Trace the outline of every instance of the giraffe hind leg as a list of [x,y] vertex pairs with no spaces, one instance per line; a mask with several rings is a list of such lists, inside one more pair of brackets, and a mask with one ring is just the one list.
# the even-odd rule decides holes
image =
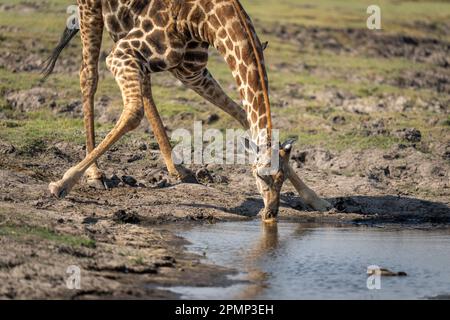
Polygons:
[[171,176],[175,177],[181,181],[187,183],[197,183],[197,181],[194,174],[180,165],[175,165],[172,156],[172,148],[161,118],[154,102],[151,89],[151,80],[150,75],[147,75],[144,81],[143,90],[143,101],[145,114],[151,126],[161,151],[168,171]]
[[[142,91],[146,72],[153,72],[164,71],[172,68],[179,63],[182,55],[179,48],[183,45],[179,43],[171,44],[173,47],[161,48],[161,35],[158,31],[152,40],[152,34],[147,35],[145,46],[147,46],[149,55],[144,62],[142,59],[142,53],[138,52],[138,47],[141,48],[141,42],[134,37],[136,30],[132,30],[128,36],[117,43],[112,52],[107,59],[107,65],[113,74],[121,91],[123,99],[124,109],[117,123],[113,129],[97,147],[90,153],[80,163],[68,170],[60,181],[51,183],[49,186],[50,192],[57,197],[62,197],[66,196],[90,166],[126,133],[136,128],[144,117],[143,98]],[[162,59],[161,55],[153,55],[152,52],[156,52],[156,49],[150,50],[151,43],[158,43],[160,50],[165,49],[166,55],[166,59]]]

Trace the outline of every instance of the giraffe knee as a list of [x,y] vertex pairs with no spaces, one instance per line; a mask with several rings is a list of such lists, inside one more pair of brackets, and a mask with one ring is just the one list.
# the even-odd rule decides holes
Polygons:
[[123,115],[125,123],[125,126],[127,131],[131,131],[137,128],[140,124],[144,116],[144,111],[142,106],[138,106],[140,107],[135,107],[129,108],[125,110]]
[[98,80],[98,69],[84,65],[83,65],[80,70],[80,82],[82,94],[89,97],[94,95],[97,88]]

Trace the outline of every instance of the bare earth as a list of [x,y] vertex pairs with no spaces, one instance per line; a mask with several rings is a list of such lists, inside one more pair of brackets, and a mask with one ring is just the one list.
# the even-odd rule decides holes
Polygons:
[[[248,168],[224,167],[217,166],[198,172],[199,178],[203,178],[203,184],[180,184],[167,177],[159,162],[151,159],[159,151],[145,150],[146,143],[132,143],[109,152],[101,161],[101,167],[106,168],[111,190],[101,191],[78,185],[66,199],[58,200],[48,196],[47,182],[60,176],[84,154],[82,148],[65,144],[48,147],[32,156],[2,152],[0,178],[0,238],[2,253],[0,260],[0,298],[90,298],[94,297],[175,298],[172,294],[157,288],[163,285],[212,285],[226,283],[225,274],[232,271],[199,263],[199,258],[183,251],[183,241],[174,236],[168,223],[214,223],[227,220],[248,219],[256,216],[263,205]],[[440,162],[425,163],[416,149],[395,149],[385,153],[342,154],[336,157],[323,150],[307,150],[294,156],[300,166],[299,172],[311,186],[335,205],[335,209],[326,213],[310,212],[288,185],[284,191],[281,217],[303,221],[349,221],[421,223],[446,223],[450,221],[450,212],[448,200],[448,182],[437,173],[428,180],[429,171],[446,164]],[[422,187],[441,190],[443,195],[426,201],[409,194],[397,194],[395,185],[415,181]],[[65,288],[66,268],[70,265],[79,265],[83,269],[82,291],[72,291]],[[332,172],[344,167],[368,172],[351,178]],[[142,156],[142,160],[129,162],[136,155]]]

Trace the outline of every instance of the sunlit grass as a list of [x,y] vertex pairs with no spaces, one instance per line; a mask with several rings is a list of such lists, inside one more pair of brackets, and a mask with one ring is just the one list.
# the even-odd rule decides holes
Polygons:
[[[298,0],[242,0],[243,4],[253,19],[263,41],[269,41],[269,48],[264,52],[269,75],[271,94],[278,99],[282,99],[281,93],[290,85],[301,85],[302,94],[306,96],[332,88],[342,90],[360,98],[385,95],[399,95],[413,99],[419,98],[426,100],[436,96],[436,92],[426,89],[400,88],[386,82],[378,83],[372,80],[379,77],[390,80],[410,70],[427,70],[430,66],[426,63],[419,63],[400,58],[367,57],[359,55],[354,56],[300,48],[300,44],[280,39],[274,34],[263,34],[261,30],[276,23],[293,24],[306,27],[314,26],[335,29],[358,28],[364,30],[367,17],[366,7],[374,2],[367,0],[322,0],[318,1]],[[12,73],[0,64],[0,111],[8,118],[0,120],[0,139],[24,146],[38,140],[49,141],[71,141],[82,144],[84,140],[83,119],[54,114],[49,108],[30,113],[18,115],[7,102],[5,97],[7,93],[22,90],[27,90],[39,85],[40,75],[36,72],[22,72]],[[287,117],[296,124],[282,130],[284,136],[297,135],[305,145],[321,145],[331,148],[384,148],[398,142],[395,138],[381,136],[366,137],[355,131],[355,126],[365,119],[364,115],[344,113],[348,124],[338,127],[338,133],[327,131],[334,106],[323,106],[315,100],[281,108],[274,105],[272,109],[273,115],[280,118]],[[62,0],[51,0],[42,4],[42,10],[14,11],[0,11],[0,25],[13,28],[14,32],[0,31],[0,52],[20,53],[24,48],[18,44],[26,42],[28,52],[44,59],[57,42],[67,20],[66,7],[72,3]],[[194,120],[205,120],[210,113],[220,114],[219,121],[209,126],[217,128],[237,127],[236,122],[215,107],[205,102],[191,91],[167,81],[172,75],[158,74],[153,78],[153,93],[160,112],[169,128],[173,124],[189,128]],[[417,21],[439,24],[450,20],[450,1],[395,1],[381,0],[376,3],[382,8],[383,32],[425,37],[430,36],[414,26]],[[390,130],[405,127],[415,127],[423,131],[425,138],[429,135],[441,135],[448,129],[450,120],[444,117],[437,126],[430,127],[425,120],[434,115],[414,114],[409,113],[407,117],[400,117],[396,114],[383,114],[392,119],[386,123]],[[55,73],[43,86],[58,92],[58,104],[81,99],[78,74]],[[106,69],[105,62],[100,61],[101,76],[97,96],[108,96],[118,117],[122,109],[122,102],[120,92],[114,79]],[[212,50],[208,67],[230,96],[237,101],[238,97],[229,68],[218,54]],[[62,57],[81,57],[81,45],[78,36],[63,53]],[[111,128],[113,124],[97,124],[98,131],[101,136]],[[0,4],[12,4],[37,3],[36,1],[0,0]],[[103,50],[107,54],[113,43],[105,33]],[[190,120],[184,122],[178,119],[183,112],[195,115]],[[301,64],[324,71],[318,74],[301,68]],[[448,34],[436,34],[432,35],[450,42]],[[288,64],[290,68],[280,69],[275,66],[284,63]]]

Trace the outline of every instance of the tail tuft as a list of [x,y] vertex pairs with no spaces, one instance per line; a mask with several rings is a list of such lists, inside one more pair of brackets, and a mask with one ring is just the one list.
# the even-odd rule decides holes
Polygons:
[[78,33],[78,29],[70,29],[66,27],[62,36],[57,46],[53,50],[50,56],[42,63],[41,68],[42,66],[41,74],[43,74],[43,82],[51,75],[53,71],[57,61],[63,49],[67,46],[74,36]]

